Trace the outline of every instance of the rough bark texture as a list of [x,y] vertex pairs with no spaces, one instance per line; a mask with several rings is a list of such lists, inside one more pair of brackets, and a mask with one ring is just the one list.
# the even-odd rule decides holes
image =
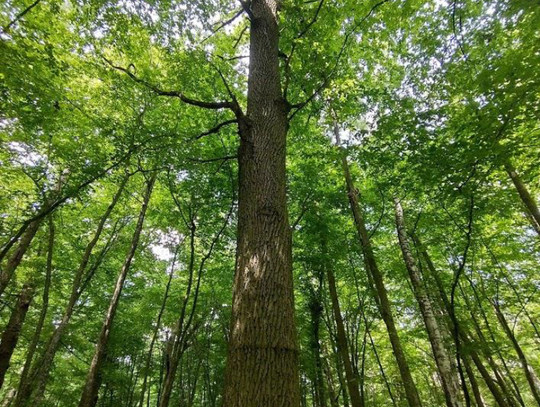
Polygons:
[[433,353],[441,379],[448,407],[457,407],[462,406],[459,387],[458,380],[453,371],[451,360],[445,346],[442,332],[439,327],[431,301],[425,289],[423,281],[410,247],[409,240],[406,230],[403,209],[399,200],[394,197],[396,226],[398,237],[403,257],[412,285],[414,294],[417,300],[426,328]]
[[540,210],[536,202],[529,192],[518,173],[512,165],[508,159],[504,164],[507,173],[511,179],[528,213],[532,225],[536,232],[540,235]]
[[340,153],[342,166],[344,172],[350,205],[358,235],[363,252],[367,271],[373,283],[374,287],[375,298],[382,318],[385,323],[394,354],[400,373],[403,383],[407,400],[411,407],[417,407],[422,405],[418,393],[402,348],[395,324],[382,274],[379,269],[375,258],[358,199],[358,191],[355,187],[350,174],[348,162],[345,152],[340,145],[339,130],[336,123],[334,127],[334,132]]
[[279,2],[275,0],[252,0],[251,5],[252,20],[251,25],[247,115],[240,121],[238,234],[237,261],[233,293],[233,306],[223,402],[225,407],[297,407],[300,403],[300,390],[298,372],[298,352],[294,318],[291,237],[286,206],[286,178],[285,171],[286,135],[288,127],[287,106],[283,98],[280,83],[278,52],[278,41],[279,35],[277,18]]
[[499,304],[494,300],[493,305],[500,323],[505,333],[512,344],[517,354],[530,387],[533,396],[537,404],[540,406],[540,382],[524,353],[507,321],[505,316],[501,310]]
[[327,273],[328,283],[334,317],[336,322],[337,335],[337,346],[342,358],[345,372],[345,376],[347,387],[349,391],[350,399],[352,407],[359,407],[363,406],[362,398],[361,398],[358,385],[358,379],[352,367],[344,324],[341,314],[340,306],[337,294],[334,272],[329,268],[326,269]]
[[33,296],[34,288],[32,284],[25,284],[21,291],[14,309],[13,310],[7,325],[1,337],[0,346],[0,388],[2,387],[6,373],[10,365],[11,358],[20,336],[21,330],[23,324]]
[[115,286],[96,346],[95,352],[90,367],[81,399],[79,403],[79,407],[92,407],[96,405],[100,383],[101,366],[106,356],[107,345],[122,290],[134,256],[138,246],[140,235],[142,230],[147,209],[157,174],[156,172],[148,182],[138,220],[132,239],[130,248],[117,279]]
[[70,321],[77,301],[82,293],[81,284],[91,256],[94,248],[101,236],[105,225],[121,196],[129,178],[127,174],[122,180],[116,193],[112,201],[100,219],[96,230],[93,237],[87,245],[84,253],[74,277],[70,296],[61,320],[46,345],[43,354],[36,362],[31,371],[31,376],[29,381],[21,381],[15,403],[15,407],[23,407],[30,399],[30,405],[34,405],[38,404],[42,397],[46,388],[53,360],[59,347],[62,336]]

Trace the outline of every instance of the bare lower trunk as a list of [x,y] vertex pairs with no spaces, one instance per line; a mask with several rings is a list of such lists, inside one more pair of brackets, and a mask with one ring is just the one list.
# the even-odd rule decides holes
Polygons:
[[480,357],[475,349],[478,345],[471,343],[469,336],[459,324],[455,327],[453,322],[449,315],[451,311],[451,305],[448,297],[446,293],[441,279],[426,249],[422,244],[417,236],[413,234],[413,238],[416,243],[432,277],[436,284],[440,299],[448,317],[446,320],[450,330],[457,331],[460,339],[463,344],[469,351],[469,355],[477,368],[493,396],[497,404],[501,407],[510,407],[513,405],[510,400],[507,400],[495,382],[490,375]]
[[25,284],[20,293],[15,307],[12,312],[7,325],[1,337],[0,344],[0,388],[2,387],[6,373],[10,365],[10,361],[16,346],[20,337],[22,327],[33,296],[34,287],[30,284]]
[[49,294],[51,281],[53,253],[54,249],[54,224],[52,218],[52,214],[49,217],[49,230],[48,249],[45,280],[42,301],[42,305],[37,325],[31,342],[29,345],[25,362],[19,383],[19,390],[26,386],[27,379],[35,352],[40,339],[45,320],[47,315],[49,302]]
[[352,407],[359,407],[363,406],[362,400],[360,394],[358,384],[358,379],[352,367],[345,330],[340,308],[333,271],[329,268],[327,268],[327,276],[333,312],[336,323],[337,333],[337,346],[341,356],[344,367],[346,383],[348,388]]
[[14,252],[8,260],[6,265],[0,272],[0,297],[3,294],[30,245],[38,230],[43,218],[31,222],[22,236],[18,245]]
[[144,403],[144,398],[146,391],[148,376],[149,371],[151,366],[153,352],[155,343],[157,339],[161,326],[161,322],[162,318],[168,298],[171,282],[174,274],[174,270],[176,262],[179,246],[176,251],[174,257],[171,268],[168,280],[166,286],[161,307],[157,317],[156,323],[147,355],[145,361],[143,373],[143,381],[139,401],[139,407],[143,407]]
[[93,358],[90,367],[83,392],[79,403],[79,407],[92,407],[96,405],[100,383],[101,366],[106,356],[107,345],[123,286],[139,243],[140,236],[143,226],[148,205],[157,174],[155,173],[148,182],[137,224],[132,239],[131,246],[117,279],[113,293],[103,324],[98,340]]
[[506,335],[512,344],[521,364],[525,375],[536,403],[540,406],[540,382],[535,372],[526,357],[513,332],[508,323],[504,314],[501,310],[498,302],[494,301],[493,305],[500,323]]
[[322,282],[323,274],[320,272],[318,279],[318,288],[311,295],[309,303],[310,317],[311,315],[310,326],[310,345],[315,363],[315,370],[313,382],[315,387],[314,392],[314,407],[327,407],[327,396],[323,368],[323,362],[321,357],[320,334],[320,326],[323,308],[322,299]]
[[15,407],[23,407],[30,399],[30,405],[37,405],[41,400],[46,387],[53,360],[59,347],[61,338],[71,319],[76,303],[83,291],[81,284],[84,276],[94,248],[100,238],[105,225],[121,196],[129,177],[127,174],[122,180],[119,187],[110,204],[100,219],[98,226],[91,241],[87,245],[85,251],[74,277],[70,296],[61,320],[46,345],[43,354],[37,361],[31,371],[30,380],[21,380],[17,397],[15,403]]
[[339,129],[335,123],[334,130],[337,144],[340,151],[342,167],[344,171],[350,205],[358,235],[363,252],[367,272],[373,283],[373,289],[378,307],[382,318],[386,326],[389,337],[404,387],[407,400],[411,407],[418,407],[422,405],[419,397],[418,392],[405,357],[397,331],[382,274],[378,268],[369,237],[366,229],[364,220],[358,200],[359,195],[354,185],[350,174],[348,161],[345,152],[340,146],[339,133]]
[[487,407],[481,393],[473,370],[470,364],[469,360],[467,356],[462,356],[464,366],[472,389],[474,398],[477,406],[480,407]]
[[521,178],[509,160],[507,160],[504,164],[507,173],[511,179],[526,209],[527,213],[532,225],[536,232],[540,235],[540,210],[536,202],[521,179]]
[[237,262],[233,292],[233,306],[223,402],[224,407],[298,407],[300,403],[300,391],[298,371],[298,351],[295,328],[294,313],[291,236],[286,205],[286,176],[285,172],[286,138],[288,127],[287,106],[282,94],[280,81],[278,47],[279,38],[278,11],[280,0],[254,0],[249,3],[252,13],[247,106],[247,116],[240,121],[238,229]]
[[448,407],[458,407],[462,405],[460,398],[460,394],[458,380],[453,371],[451,360],[448,354],[445,346],[442,332],[439,327],[430,299],[425,290],[421,274],[417,266],[416,261],[411,251],[409,241],[406,230],[403,209],[399,200],[394,197],[395,211],[395,215],[398,237],[404,261],[413,287],[413,291],[419,306],[426,328],[433,353],[441,379]]

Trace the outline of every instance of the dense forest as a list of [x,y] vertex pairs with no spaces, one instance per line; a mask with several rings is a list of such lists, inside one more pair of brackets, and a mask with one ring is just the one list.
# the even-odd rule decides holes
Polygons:
[[370,406],[527,407],[540,405],[540,5],[536,0],[2,0],[0,8],[0,407],[79,406],[365,407]]

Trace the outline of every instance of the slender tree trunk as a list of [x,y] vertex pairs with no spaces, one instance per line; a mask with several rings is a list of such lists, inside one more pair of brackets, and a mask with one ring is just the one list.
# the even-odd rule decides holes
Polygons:
[[15,348],[19,339],[22,327],[33,296],[34,288],[33,284],[27,283],[23,287],[18,297],[17,302],[6,327],[1,337],[0,344],[0,388],[2,387],[6,373],[10,365],[10,361]]
[[439,327],[430,299],[426,292],[422,278],[414,257],[410,248],[409,239],[407,235],[403,210],[401,203],[397,198],[394,198],[395,210],[395,215],[398,237],[404,261],[413,287],[413,291],[417,300],[426,328],[434,356],[441,379],[448,407],[458,407],[462,405],[460,398],[460,393],[458,380],[453,371],[451,360],[448,354],[444,343],[443,334]]
[[247,105],[247,117],[240,119],[238,230],[237,261],[234,284],[230,343],[229,343],[223,402],[223,407],[265,407],[269,406],[298,407],[300,403],[300,390],[298,370],[298,352],[294,316],[291,236],[286,205],[286,185],[285,162],[288,106],[283,97],[280,83],[278,10],[281,0],[252,0],[250,14],[252,14]]
[[309,308],[311,317],[310,326],[311,329],[310,344],[315,363],[314,392],[314,407],[327,407],[327,396],[326,392],[323,368],[321,357],[320,334],[320,326],[323,308],[322,299],[322,282],[323,274],[320,273],[318,288],[312,292],[309,304]]
[[149,370],[151,365],[154,346],[158,336],[161,325],[162,318],[168,298],[170,287],[174,273],[174,271],[180,243],[174,255],[168,280],[166,286],[161,307],[157,317],[156,325],[155,326],[150,345],[145,361],[143,375],[143,381],[139,401],[139,407],[143,407],[144,403],[144,398],[146,391]]
[[19,244],[7,262],[6,266],[0,271],[0,295],[1,297],[5,290],[22,260],[32,241],[38,230],[43,218],[41,218],[30,223],[20,240]]
[[525,207],[530,220],[532,225],[536,232],[540,235],[540,210],[536,202],[521,179],[521,178],[511,163],[510,160],[506,160],[504,164],[505,169],[512,181]]
[[436,284],[440,299],[441,300],[448,317],[446,320],[450,330],[456,329],[463,344],[468,350],[470,356],[493,396],[495,400],[500,407],[512,407],[511,398],[508,402],[491,377],[475,349],[476,345],[471,343],[468,335],[459,324],[454,329],[454,324],[452,320],[449,316],[451,309],[450,302],[446,293],[441,279],[426,249],[422,244],[417,236],[413,234],[413,238],[416,243],[421,254],[424,259],[430,273]]
[[[188,267],[188,283],[184,297],[180,314],[171,337],[168,342],[168,362],[166,366],[162,389],[158,406],[161,407],[168,407],[172,393],[173,386],[179,362],[184,350],[185,341],[184,340],[187,327],[184,323],[187,307],[191,294],[194,278],[195,256],[195,224],[191,221],[190,242],[190,259]],[[198,283],[195,288],[198,292]],[[199,274],[199,282],[200,280],[200,272]],[[193,307],[196,307],[194,302]]]
[[373,339],[370,331],[368,331],[368,334],[373,352],[377,361],[378,366],[385,383],[387,390],[393,406],[397,406],[397,404],[394,396],[392,392],[390,384],[381,361]]
[[525,375],[536,403],[540,406],[540,382],[533,369],[527,359],[512,330],[508,324],[505,316],[501,309],[499,304],[497,301],[493,301],[493,306],[496,312],[499,321],[506,335],[512,344],[522,366]]
[[473,393],[474,398],[477,406],[480,407],[487,407],[479,389],[478,383],[467,356],[462,356],[463,364],[469,380]]
[[363,406],[362,399],[359,392],[358,379],[354,372],[352,367],[346,335],[343,320],[341,314],[340,306],[337,294],[335,279],[334,274],[330,267],[327,267],[326,272],[328,280],[329,291],[331,300],[334,317],[336,322],[337,332],[337,345],[344,366],[346,383],[349,392],[351,404],[352,407],[359,407]]
[[359,203],[358,198],[359,194],[355,187],[351,177],[347,158],[344,149],[340,146],[339,129],[336,122],[334,126],[334,133],[337,145],[340,150],[341,162],[345,177],[350,205],[359,238],[362,248],[367,271],[373,282],[376,301],[382,318],[386,327],[403,383],[407,400],[411,407],[417,407],[422,406],[418,393],[402,348],[395,324],[382,274],[378,268]]
[[61,320],[46,345],[42,357],[39,358],[31,370],[30,380],[21,380],[17,397],[15,403],[15,407],[24,407],[31,397],[30,405],[36,405],[41,400],[45,390],[54,358],[59,347],[62,336],[70,321],[76,304],[83,291],[81,284],[93,251],[114,208],[119,200],[128,181],[130,175],[126,175],[122,180],[117,191],[108,207],[100,219],[95,233],[93,237],[87,245],[79,266],[74,277],[70,296]]
[[[510,387],[511,392],[507,390],[507,383],[497,364],[495,362],[490,354],[486,354],[486,357],[490,366],[494,373],[497,381],[502,390],[510,397],[510,395],[514,395],[517,403],[511,402],[517,405],[518,402],[521,406],[525,407],[525,405],[519,389],[506,363],[505,358],[497,345],[496,347],[496,352],[503,366],[507,376],[514,388]],[[493,331],[491,325],[482,305],[481,299],[478,294],[477,289],[470,278],[467,278],[476,300],[476,303],[491,339],[494,344],[498,344]],[[468,308],[478,337],[482,342],[487,344],[488,342],[485,337],[472,306],[469,301],[462,288],[460,287],[464,299]]]
[[48,310],[49,300],[49,295],[52,271],[52,263],[54,247],[54,238],[55,234],[54,223],[51,214],[49,217],[49,231],[48,248],[46,270],[43,294],[42,297],[42,305],[37,325],[31,342],[29,345],[25,362],[19,383],[19,391],[24,384],[26,383],[34,355],[40,339],[42,330],[44,325]]
[[148,182],[137,224],[132,239],[131,246],[117,279],[114,290],[102,327],[88,374],[83,392],[79,403],[79,407],[94,407],[97,402],[100,383],[101,366],[105,358],[109,337],[125,280],[129,271],[134,256],[137,249],[148,205],[157,175],[155,172]]

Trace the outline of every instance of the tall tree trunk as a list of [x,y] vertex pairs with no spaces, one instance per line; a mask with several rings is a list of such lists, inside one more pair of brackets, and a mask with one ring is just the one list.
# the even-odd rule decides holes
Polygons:
[[49,233],[48,246],[46,270],[42,300],[42,305],[37,325],[31,342],[29,345],[25,362],[20,378],[19,385],[19,391],[25,382],[26,383],[34,355],[40,339],[42,330],[44,325],[48,310],[49,300],[49,295],[52,271],[52,263],[54,248],[54,242],[55,230],[52,215],[49,215]]
[[525,375],[536,403],[540,406],[540,382],[533,369],[526,357],[513,332],[508,323],[504,314],[501,310],[499,303],[497,301],[493,301],[493,306],[496,312],[499,321],[506,335],[512,344],[522,366]]
[[1,337],[0,344],[0,388],[2,387],[6,373],[10,365],[10,361],[15,348],[19,339],[22,327],[33,296],[34,288],[33,284],[29,283],[26,283],[19,294],[17,302],[12,312],[7,325]]
[[156,323],[147,355],[145,361],[143,373],[143,381],[139,401],[139,407],[143,407],[144,403],[144,396],[145,396],[148,378],[148,374],[151,366],[153,352],[155,343],[157,339],[161,326],[161,322],[162,318],[168,298],[170,287],[174,273],[174,270],[178,253],[181,244],[180,242],[175,252],[164,294],[160,310],[157,317]]
[[158,173],[154,173],[148,181],[137,223],[132,239],[130,248],[117,279],[114,290],[102,327],[88,374],[83,392],[79,403],[79,407],[94,407],[97,402],[100,383],[101,367],[106,355],[107,346],[112,326],[120,298],[121,293],[134,256],[137,249],[148,205],[152,192],[155,181]]
[[510,398],[505,398],[491,377],[475,349],[477,345],[472,343],[468,335],[459,324],[455,328],[453,322],[449,315],[451,311],[450,301],[446,293],[441,279],[426,249],[417,236],[413,233],[413,238],[427,266],[430,273],[436,284],[440,299],[448,317],[446,320],[450,330],[457,330],[459,337],[468,351],[470,356],[492,394],[497,404],[501,407],[509,407],[514,406]]
[[91,257],[93,250],[100,238],[106,223],[121,196],[130,176],[126,175],[122,180],[109,206],[101,217],[93,237],[87,245],[73,280],[70,296],[61,320],[46,345],[43,354],[36,362],[31,370],[29,380],[21,378],[19,389],[15,403],[15,407],[24,407],[30,398],[30,405],[36,405],[42,397],[45,391],[53,361],[60,344],[61,338],[71,319],[75,306],[83,291],[81,284]]
[[[168,343],[168,362],[166,366],[164,379],[158,406],[161,407],[168,407],[172,393],[175,378],[180,359],[184,351],[185,340],[184,340],[187,328],[184,323],[186,314],[187,307],[191,294],[194,278],[195,256],[195,224],[192,220],[190,234],[190,258],[188,268],[188,282],[181,309],[180,314]],[[200,271],[196,289],[198,293],[200,277]],[[193,307],[196,307],[194,302]]]
[[395,210],[395,215],[398,237],[404,261],[413,287],[413,291],[417,300],[426,328],[433,353],[441,379],[446,400],[448,407],[458,407],[462,405],[460,398],[460,393],[458,380],[453,371],[451,360],[448,354],[444,343],[443,334],[439,327],[430,299],[426,292],[422,278],[414,257],[410,248],[409,239],[407,235],[403,210],[401,203],[397,198],[394,198]]
[[363,405],[362,399],[360,395],[357,376],[354,372],[351,362],[345,329],[341,313],[339,301],[338,299],[334,274],[330,267],[326,267],[326,272],[328,280],[329,291],[331,300],[334,317],[336,322],[337,334],[337,345],[344,366],[346,382],[350,397],[351,405],[353,407],[362,407]]
[[23,258],[39,228],[44,218],[39,218],[28,225],[20,240],[19,244],[7,262],[5,267],[0,272],[0,295],[1,297],[12,278],[16,270],[20,264]]
[[486,405],[479,388],[474,372],[471,367],[470,362],[467,356],[462,356],[462,360],[472,389],[474,398],[477,406],[480,407],[486,407]]
[[318,285],[317,289],[311,292],[309,303],[310,317],[311,315],[310,326],[310,346],[312,351],[315,364],[314,387],[314,407],[327,407],[327,396],[321,355],[320,336],[320,327],[323,309],[322,298],[322,283],[323,273],[319,273],[317,277]]
[[381,315],[386,327],[403,383],[407,400],[411,407],[417,407],[422,406],[418,393],[402,348],[395,324],[390,303],[384,283],[383,276],[378,267],[367,231],[358,199],[359,195],[358,191],[355,187],[350,173],[348,161],[344,149],[340,146],[339,129],[336,122],[334,128],[334,134],[336,138],[336,143],[340,151],[342,167],[344,172],[350,205],[358,235],[363,252],[367,271],[373,283],[373,290],[375,294],[375,299]]
[[298,407],[300,403],[300,390],[298,370],[298,352],[294,316],[291,236],[286,205],[286,185],[285,162],[288,106],[283,97],[280,83],[278,11],[281,0],[251,0],[251,19],[250,54],[247,105],[247,117],[240,119],[238,230],[237,261],[233,292],[233,306],[223,402],[224,407],[264,407],[269,406]]
[[397,404],[390,385],[388,378],[386,374],[378,353],[376,346],[370,331],[368,330],[368,334],[373,352],[375,357],[377,361],[378,366],[384,381],[387,390],[390,398],[394,407],[398,405]]
[[508,158],[504,163],[505,170],[511,179],[525,207],[532,225],[536,232],[540,235],[540,210],[536,202],[521,179],[521,178]]

